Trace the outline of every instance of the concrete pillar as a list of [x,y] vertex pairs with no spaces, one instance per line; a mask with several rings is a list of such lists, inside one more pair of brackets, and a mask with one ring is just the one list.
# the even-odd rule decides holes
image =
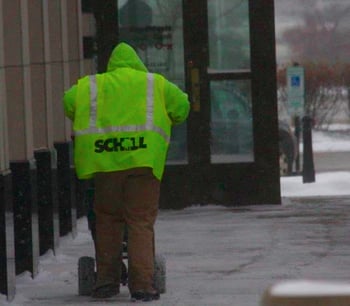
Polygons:
[[79,61],[79,73],[78,77],[84,76],[85,72],[84,62],[83,47],[83,17],[81,0],[76,0],[76,10],[77,28],[78,26],[77,34],[78,50],[77,50]]
[[[90,12],[84,12],[81,14],[82,24],[82,37],[90,41],[95,39],[96,33],[95,24],[95,20],[93,14]],[[96,73],[96,68],[97,70],[96,63],[96,58],[84,58],[83,62],[84,68],[84,70],[82,74],[92,74]]]
[[[83,40],[86,38],[90,39],[90,42],[95,36],[95,22],[93,14],[90,10],[83,12],[82,1],[78,1],[78,5],[77,9],[79,28],[78,36],[79,44],[80,72],[80,76],[92,74],[96,73],[96,63],[94,58],[84,58],[84,45]],[[82,216],[86,215],[87,211],[86,199],[88,191],[92,183],[92,180],[86,181],[82,181],[77,179],[76,190],[76,194],[77,216],[78,218]]]
[[30,63],[29,34],[28,1],[24,0],[14,0],[12,1],[3,1],[3,12],[4,24],[12,31],[4,31],[4,57],[7,101],[11,101],[7,105],[8,122],[8,135],[10,168],[12,172],[13,201],[14,213],[15,241],[16,267],[16,273],[20,273],[26,270],[30,271],[34,278],[38,272],[39,245],[38,236],[38,229],[36,187],[36,166],[34,158],[33,137],[32,102],[31,73]]
[[75,189],[75,181],[71,178],[74,172],[72,166],[71,122],[64,115],[62,98],[65,90],[70,86],[70,65],[72,65],[69,56],[69,32],[75,30],[70,28],[68,21],[68,15],[72,13],[68,9],[68,4],[72,1],[63,0],[61,1],[48,1],[48,9],[50,17],[49,21],[50,41],[50,50],[52,65],[52,85],[54,121],[54,146],[57,152],[57,166],[56,173],[57,177],[59,212],[60,236],[65,235],[71,232],[75,237],[76,233],[76,226]]
[[12,179],[9,162],[9,147],[7,133],[8,133],[7,124],[7,104],[4,61],[4,31],[3,8],[3,0],[0,0],[0,293],[6,295],[8,300],[12,301],[15,295],[15,258],[14,235],[12,185]]
[[34,144],[35,150],[34,154],[37,167],[37,190],[38,212],[40,254],[45,253],[49,248],[55,252],[59,244],[58,198],[57,196],[56,161],[56,151],[53,145],[53,117],[52,94],[52,84],[49,30],[49,18],[48,5],[47,1],[39,0],[34,0],[28,8],[30,36],[29,45],[31,57],[31,86],[32,90],[33,112],[36,116],[36,120],[33,122],[34,132]]

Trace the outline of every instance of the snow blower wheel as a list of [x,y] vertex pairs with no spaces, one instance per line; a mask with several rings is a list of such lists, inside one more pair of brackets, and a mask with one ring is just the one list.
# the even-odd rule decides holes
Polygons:
[[166,262],[164,256],[158,254],[158,255],[155,256],[154,265],[154,274],[153,283],[154,289],[158,291],[161,295],[162,294],[166,292]]
[[80,296],[90,296],[92,292],[95,282],[95,259],[92,257],[86,256],[84,256],[79,258],[78,265],[78,292]]

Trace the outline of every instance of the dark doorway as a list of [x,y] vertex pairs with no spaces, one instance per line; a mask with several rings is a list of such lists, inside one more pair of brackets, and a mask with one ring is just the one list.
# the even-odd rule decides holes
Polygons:
[[[149,1],[135,0],[119,1],[119,40],[128,42],[135,47],[150,71],[161,73],[188,92],[191,100],[191,112],[187,123],[174,129],[162,186],[161,208],[179,208],[193,204],[219,203],[227,205],[280,204],[277,103],[276,99],[275,60],[274,11],[273,0],[222,0],[218,1],[196,0],[187,1],[177,0]],[[148,11],[147,16],[141,14],[142,9]]]

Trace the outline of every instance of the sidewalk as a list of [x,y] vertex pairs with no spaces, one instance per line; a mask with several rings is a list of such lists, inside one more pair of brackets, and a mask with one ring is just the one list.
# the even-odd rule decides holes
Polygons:
[[[300,279],[350,281],[350,196],[342,197],[319,197],[283,198],[283,205],[270,205],[227,208],[219,206],[192,207],[179,211],[161,211],[156,227],[157,232],[156,241],[157,252],[163,254],[167,260],[167,293],[161,296],[161,300],[147,305],[182,306],[253,306],[258,305],[264,290],[269,286],[281,280]],[[77,297],[77,259],[83,255],[93,255],[92,243],[87,227],[85,218],[78,221],[78,236],[73,241],[70,236],[62,238],[60,250],[58,255],[47,254],[40,259],[40,274],[35,280],[31,280],[27,273],[17,277],[17,298],[9,304],[0,295],[0,305],[102,305],[107,303],[93,301],[88,297]],[[120,295],[107,304],[120,305],[130,305],[127,289],[123,287]]]

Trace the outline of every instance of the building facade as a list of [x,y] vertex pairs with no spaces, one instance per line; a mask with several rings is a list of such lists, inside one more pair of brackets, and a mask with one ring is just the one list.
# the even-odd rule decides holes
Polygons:
[[92,59],[84,59],[83,46],[83,37],[95,35],[92,13],[82,13],[81,0],[55,0],[51,1],[41,0],[0,0],[0,202],[1,206],[0,227],[0,293],[6,293],[10,298],[15,293],[14,275],[26,270],[30,270],[34,277],[37,273],[38,256],[49,248],[53,249],[57,248],[60,236],[75,231],[75,223],[77,211],[75,202],[77,191],[74,186],[75,180],[74,174],[71,170],[71,125],[64,115],[62,101],[63,92],[74,83],[80,76],[94,72],[95,66]]
[[[115,0],[115,17],[118,21],[116,33],[109,33],[108,23],[104,28],[103,17],[95,30],[95,22],[90,1],[78,0],[0,0],[0,291],[11,299],[15,294],[15,275],[27,270],[35,277],[38,272],[38,257],[49,249],[56,250],[59,245],[59,237],[71,233],[75,235],[77,218],[85,212],[82,203],[84,185],[76,179],[72,157],[71,124],[64,114],[62,102],[63,93],[83,75],[95,73],[97,65],[94,59],[94,43],[100,44],[98,33],[129,43],[136,49],[150,71],[161,73],[188,93],[191,103],[191,112],[186,124],[176,127],[173,131],[161,192],[160,208],[182,208],[192,204],[221,204],[225,205],[280,204],[279,165],[274,22],[274,0],[163,0]],[[98,55],[107,55],[100,49]]]

